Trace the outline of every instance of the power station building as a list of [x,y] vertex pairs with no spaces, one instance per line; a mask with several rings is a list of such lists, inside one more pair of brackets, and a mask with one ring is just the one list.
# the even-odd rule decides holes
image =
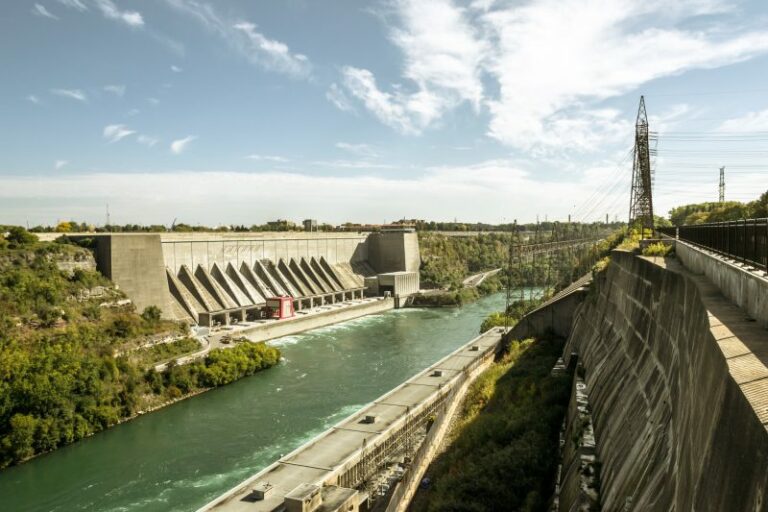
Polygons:
[[205,325],[223,324],[261,318],[268,298],[291,297],[295,311],[389,292],[397,306],[409,295],[418,291],[420,258],[417,234],[411,229],[389,229],[383,232],[365,233],[336,232],[182,233],[126,233],[72,234],[72,238],[94,238],[97,268],[126,293],[140,311],[151,304],[160,307],[165,318]]

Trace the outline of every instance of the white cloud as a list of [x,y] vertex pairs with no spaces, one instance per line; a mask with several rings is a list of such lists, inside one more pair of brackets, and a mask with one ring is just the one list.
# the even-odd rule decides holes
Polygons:
[[41,100],[35,95],[29,95],[25,98],[32,103],[37,104],[41,104]]
[[136,108],[132,108],[134,109],[129,110],[127,114],[128,116],[133,117],[139,114],[140,112],[140,110]]
[[103,130],[103,137],[109,141],[107,142],[113,143],[117,142],[128,136],[133,135],[137,131],[128,129],[125,125],[121,124],[113,124],[111,125],[107,125]]
[[175,72],[176,73],[180,73],[183,71],[180,67],[175,65],[171,65],[170,67],[171,71]]
[[58,20],[59,18],[48,11],[46,7],[40,4],[35,3],[31,12],[37,16],[46,17],[50,19]]
[[124,85],[108,85],[103,87],[104,91],[108,92],[120,97],[124,96],[124,95],[126,91],[126,86]]
[[82,90],[78,89],[51,89],[50,92],[55,95],[72,99],[83,102],[87,102],[87,96]]
[[151,104],[156,106],[157,105],[160,103],[160,100],[156,98],[152,97],[146,99]]
[[743,132],[768,131],[768,109],[767,110],[749,112],[742,116],[727,120],[720,125],[716,131],[721,132],[730,132],[734,133]]
[[328,90],[326,92],[326,99],[342,111],[355,112],[355,110],[350,100],[342,88],[337,83],[332,83]]
[[342,159],[327,161],[316,161],[312,162],[313,165],[322,167],[341,169],[397,169],[395,165],[376,162],[366,158],[367,159],[353,160],[348,160]]
[[364,157],[377,157],[378,155],[376,151],[373,147],[368,144],[361,143],[357,143],[337,142],[335,145],[337,148],[356,155]]
[[393,87],[392,93],[379,89],[374,74],[369,70],[347,66],[342,70],[343,83],[350,94],[360,100],[382,122],[405,134],[418,134],[441,117],[446,111],[466,101],[479,109],[483,95],[480,64],[486,51],[486,43],[477,36],[475,28],[471,26],[464,15],[464,9],[457,7],[449,0],[397,0],[394,4],[396,8],[399,26],[391,31],[391,39],[404,54],[404,66],[403,77],[415,85],[415,90],[409,93],[401,86]]
[[292,52],[286,43],[269,38],[262,33],[256,30],[256,25],[246,21],[233,21],[220,16],[211,4],[206,3],[195,0],[165,0],[173,7],[193,17],[207,29],[224,39],[227,43],[253,63],[265,69],[282,73],[299,78],[307,78],[311,72],[311,63],[305,55]]
[[[532,220],[537,212],[548,213],[550,219],[565,219],[571,207],[563,198],[577,196],[588,197],[593,183],[565,180],[546,182],[538,180],[508,160],[489,160],[466,166],[440,166],[414,172],[403,178],[375,176],[357,173],[343,176],[324,176],[313,173],[277,172],[174,172],[164,173],[142,172],[69,175],[65,179],[56,177],[44,180],[25,176],[7,176],[0,178],[0,201],[7,197],[35,199],[24,204],[24,212],[9,211],[7,217],[40,217],[39,201],[47,198],[59,200],[57,206],[73,203],[62,200],[99,197],[91,203],[94,220],[103,214],[103,200],[108,199],[111,206],[132,212],[130,222],[150,223],[167,217],[167,212],[172,209],[179,217],[210,224],[217,222],[234,223],[251,223],[272,218],[288,204],[294,205],[291,214],[299,219],[323,212],[324,220],[331,222],[355,221],[371,222],[408,217],[448,220],[457,217],[461,220],[499,222],[504,218],[511,222],[509,205],[514,204],[527,215],[518,221]],[[184,195],[177,194],[179,183],[184,183]],[[52,208],[50,214],[54,218],[63,213]],[[625,200],[616,213],[625,213]],[[219,199],[213,204],[206,200],[214,196]],[[209,206],[202,210],[198,206],[204,202]]]
[[280,163],[284,163],[289,161],[289,159],[285,157],[273,155],[250,154],[245,157],[247,159],[259,161],[268,161]]
[[67,160],[56,160],[54,163],[54,168],[57,170],[61,169],[69,163]]
[[80,0],[58,0],[59,3],[67,7],[75,9],[81,11],[87,11],[88,9],[84,3]]
[[151,147],[155,146],[159,141],[158,139],[153,137],[141,134],[137,138],[137,142],[146,146]]
[[[575,0],[540,0],[529,4],[488,13],[482,18],[494,43],[495,52],[487,69],[498,82],[500,94],[487,102],[492,115],[488,134],[504,143],[526,149],[538,144],[558,118],[585,119],[580,103],[596,101],[626,93],[651,80],[698,68],[712,68],[747,59],[768,49],[768,33],[730,32],[724,27],[692,30],[679,27],[685,22],[717,9],[713,2],[685,0],[673,4],[657,1],[639,3],[628,0],[583,2]],[[655,25],[638,23],[642,18],[655,20]]]
[[304,54],[292,53],[287,45],[279,41],[268,38],[256,30],[256,25],[248,22],[239,22],[232,27],[246,35],[248,42],[247,53],[250,60],[266,68],[299,77],[304,77],[309,75],[311,68],[308,58]]
[[392,94],[379,90],[374,75],[368,70],[348,66],[343,69],[343,82],[350,94],[363,102],[364,106],[382,122],[404,134],[418,134],[423,127],[425,119],[420,122],[412,118],[412,113],[407,110],[407,98],[398,92]]
[[[680,0],[672,3],[661,0],[532,0],[525,2],[475,1],[467,9],[454,0],[392,0],[395,16],[384,16],[393,26],[390,39],[403,52],[403,84],[379,86],[371,70],[348,66],[341,69],[343,91],[360,101],[380,121],[404,134],[417,134],[439,122],[446,113],[466,102],[491,114],[487,134],[507,146],[542,152],[566,149],[591,151],[628,122],[622,112],[607,111],[599,106],[603,100],[628,93],[655,79],[677,75],[693,69],[710,69],[750,59],[768,51],[768,31],[750,31],[720,18],[704,16],[734,12],[734,3],[726,0]],[[337,96],[329,91],[326,95],[331,101]]]
[[133,11],[121,11],[112,0],[95,0],[96,5],[101,11],[106,18],[122,22],[132,27],[141,27],[145,24],[142,16],[139,12]]
[[197,138],[196,136],[187,136],[187,137],[173,141],[170,146],[170,149],[172,153],[177,155],[182,153],[186,148],[188,144]]

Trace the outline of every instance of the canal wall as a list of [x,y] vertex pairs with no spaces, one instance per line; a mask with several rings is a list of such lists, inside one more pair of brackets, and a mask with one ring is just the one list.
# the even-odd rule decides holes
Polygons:
[[527,314],[516,323],[505,337],[506,340],[519,340],[540,337],[549,333],[553,333],[563,338],[567,338],[570,334],[574,317],[579,306],[583,301],[588,292],[589,286],[592,281],[592,274],[588,273]]
[[[704,276],[693,274],[673,259],[646,258],[615,250],[610,264],[593,285],[593,289],[578,310],[564,354],[566,362],[576,356],[583,370],[583,396],[591,415],[600,470],[600,502],[604,511],[656,510],[673,511],[768,511],[768,370],[766,366],[767,332],[721,295],[719,290]],[[558,504],[561,511],[576,510],[587,498],[574,491],[579,483],[568,479],[584,477],[579,471],[568,471],[585,452],[571,449],[571,458],[563,461],[565,479],[560,488],[568,490]]]
[[[436,428],[444,428],[448,412],[458,403],[460,394],[467,390],[465,385],[493,361],[502,336],[502,329],[496,328],[475,338],[431,366],[340,422],[200,509],[206,511],[250,510],[257,512],[281,510],[287,497],[296,489],[307,484],[316,488],[339,487],[347,489],[362,488],[388,463],[401,462],[409,454],[416,432],[427,428],[428,434]],[[268,488],[269,492],[265,495],[253,491]]]

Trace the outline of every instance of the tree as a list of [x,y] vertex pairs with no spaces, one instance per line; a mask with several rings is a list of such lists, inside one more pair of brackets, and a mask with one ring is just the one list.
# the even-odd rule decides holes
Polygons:
[[55,229],[56,232],[66,233],[71,232],[73,231],[73,227],[72,222],[68,221],[63,221],[59,223],[58,223]]
[[9,244],[11,248],[18,248],[35,243],[38,239],[37,236],[18,226],[9,227],[9,232],[5,238]]
[[761,218],[768,217],[768,190],[761,195],[759,199],[749,204],[752,210],[752,218]]
[[9,451],[14,461],[21,461],[34,455],[34,450],[33,445],[35,438],[35,433],[38,423],[38,419],[31,415],[21,414],[15,414],[10,420],[10,433],[3,441],[3,448]]

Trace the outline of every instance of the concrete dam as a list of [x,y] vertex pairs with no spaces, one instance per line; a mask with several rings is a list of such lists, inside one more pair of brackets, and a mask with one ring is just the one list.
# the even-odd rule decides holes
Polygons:
[[417,234],[409,229],[371,233],[309,233],[295,232],[237,233],[148,233],[82,234],[70,235],[72,239],[94,238],[97,268],[115,283],[134,303],[138,311],[153,305],[161,308],[164,318],[187,321],[204,326],[221,325],[262,318],[268,297],[290,297],[297,311],[369,296],[390,295],[396,304],[419,289],[419,248]]

